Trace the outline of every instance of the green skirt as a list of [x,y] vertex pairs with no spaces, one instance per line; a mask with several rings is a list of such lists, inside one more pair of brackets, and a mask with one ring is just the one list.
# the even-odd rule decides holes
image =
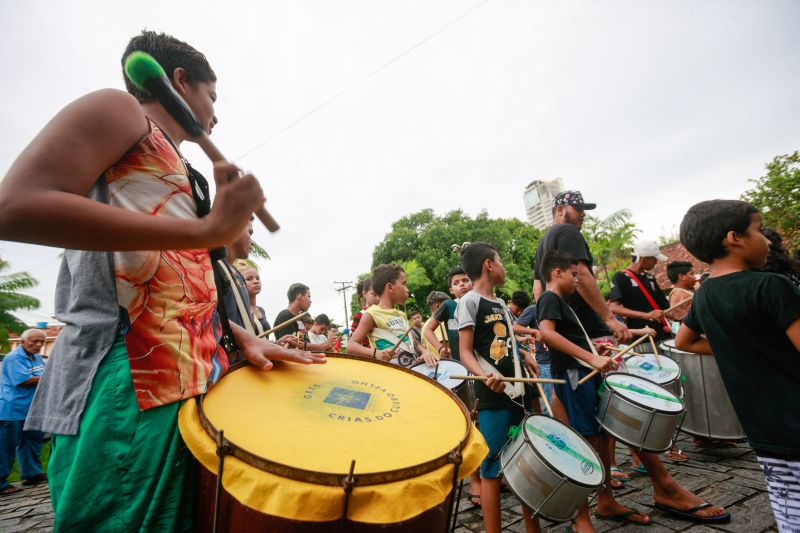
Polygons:
[[120,336],[102,361],[93,382],[77,435],[54,435],[52,453],[48,468],[51,497],[55,516],[54,531],[93,531],[116,532],[147,531],[160,532],[191,531],[194,506],[194,472],[197,464],[179,434],[177,419],[182,401],[143,411],[138,408],[124,339]]

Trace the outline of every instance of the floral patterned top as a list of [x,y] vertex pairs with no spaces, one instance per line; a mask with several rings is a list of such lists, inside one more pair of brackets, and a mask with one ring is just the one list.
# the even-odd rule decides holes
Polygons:
[[[221,328],[216,310],[217,294],[209,252],[205,249],[174,251],[127,251],[114,253],[115,279],[125,338],[138,405],[143,410],[185,399],[203,393],[228,365],[227,358],[219,343]],[[182,159],[156,124],[150,121],[151,133],[104,173],[109,189],[111,205],[155,216],[169,216],[187,219],[198,217],[187,170]]]

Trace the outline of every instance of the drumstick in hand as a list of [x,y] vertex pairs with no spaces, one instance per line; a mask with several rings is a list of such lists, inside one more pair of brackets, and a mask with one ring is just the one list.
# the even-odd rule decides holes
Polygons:
[[545,394],[541,383],[536,383],[537,388],[542,399],[546,410],[549,416],[553,419],[553,414],[552,409],[548,400]]
[[665,314],[687,303],[692,301],[692,298],[687,298],[675,304],[664,310],[663,311]]
[[651,334],[649,337],[650,343],[654,353],[657,364],[659,368],[662,368],[661,363],[660,355],[657,349],[655,341],[653,336]]
[[[614,359],[618,361],[622,360],[623,356],[632,349],[646,340],[650,336],[642,336],[633,343],[622,350],[620,352]],[[578,382],[578,386],[584,383],[600,372],[599,370],[595,369],[580,380]]]
[[276,331],[280,330],[293,323],[296,322],[305,316],[309,314],[307,311],[305,311],[278,325],[258,335],[258,337],[264,337]]
[[[193,140],[197,142],[212,162],[227,161],[219,150],[210,139],[194,113],[182,97],[175,90],[168,78],[162,66],[150,55],[141,51],[135,51],[126,58],[124,68],[126,75],[132,83],[142,90],[147,92],[157,100]],[[262,205],[255,214],[271,233],[278,230],[280,226]]]

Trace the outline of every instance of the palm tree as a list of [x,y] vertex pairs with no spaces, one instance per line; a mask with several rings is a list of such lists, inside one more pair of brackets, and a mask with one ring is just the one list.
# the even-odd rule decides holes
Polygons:
[[[19,272],[4,275],[0,275],[0,346],[4,351],[8,349],[8,337],[10,331],[23,331],[27,326],[11,313],[21,309],[37,309],[40,305],[39,299],[17,292],[20,290],[29,289],[37,285],[37,281],[25,272]],[[10,268],[9,263],[0,259],[0,273]]]
[[641,231],[630,221],[632,214],[628,209],[623,209],[613,213],[604,219],[600,219],[588,216],[583,221],[583,231],[586,237],[596,265],[605,273],[605,285],[610,284],[611,278],[609,268],[614,272],[625,266],[629,258],[628,250],[632,247],[634,240]]

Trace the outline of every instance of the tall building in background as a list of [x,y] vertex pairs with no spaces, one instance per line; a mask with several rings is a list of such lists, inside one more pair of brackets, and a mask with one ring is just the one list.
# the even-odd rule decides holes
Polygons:
[[535,227],[543,230],[552,224],[552,213],[553,199],[555,195],[564,190],[563,178],[557,178],[550,181],[535,180],[528,184],[524,191],[523,196],[528,222]]

